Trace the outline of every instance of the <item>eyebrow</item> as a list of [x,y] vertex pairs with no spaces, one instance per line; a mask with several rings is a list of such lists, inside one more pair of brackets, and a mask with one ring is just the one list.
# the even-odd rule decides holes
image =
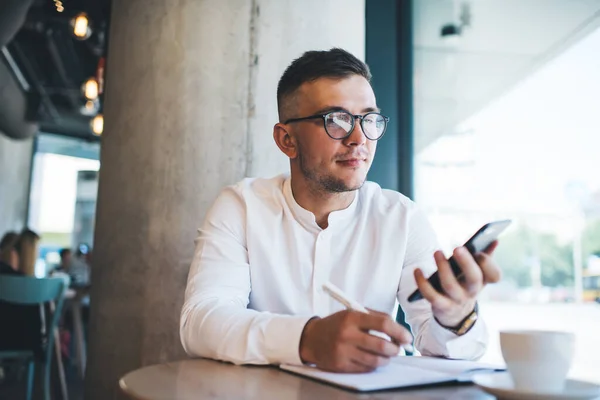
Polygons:
[[[328,106],[323,108],[322,108],[317,111],[314,113],[315,115],[320,114],[325,114],[329,112],[338,111],[344,111],[349,113],[352,114],[349,110],[343,107],[339,106]],[[378,112],[382,111],[379,108],[375,107],[368,107],[363,109],[361,112],[364,114],[365,113],[374,112]]]

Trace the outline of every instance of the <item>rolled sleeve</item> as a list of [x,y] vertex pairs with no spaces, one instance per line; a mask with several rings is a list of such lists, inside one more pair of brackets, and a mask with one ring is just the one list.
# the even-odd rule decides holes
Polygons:
[[429,322],[429,331],[431,338],[427,343],[429,348],[423,354],[433,351],[434,355],[442,355],[447,358],[469,360],[476,360],[482,357],[486,351],[488,339],[487,328],[484,321],[480,318],[476,321],[468,332],[460,336],[442,326],[433,318]]

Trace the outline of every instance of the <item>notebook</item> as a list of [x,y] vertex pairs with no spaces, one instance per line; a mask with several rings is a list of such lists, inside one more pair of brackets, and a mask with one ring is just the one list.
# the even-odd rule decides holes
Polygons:
[[389,365],[381,367],[370,373],[336,373],[323,371],[311,366],[281,365],[280,368],[286,371],[329,383],[338,386],[357,391],[370,391],[401,388],[437,384],[459,382],[471,382],[471,377],[476,373],[504,371],[505,366],[493,365],[470,361],[452,360],[430,357],[416,357],[399,356],[392,359]]

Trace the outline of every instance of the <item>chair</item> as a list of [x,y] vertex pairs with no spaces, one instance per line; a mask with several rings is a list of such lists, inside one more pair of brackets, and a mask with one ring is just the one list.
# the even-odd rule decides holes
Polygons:
[[[9,303],[20,305],[42,305],[46,303],[55,304],[51,320],[47,319],[44,325],[46,336],[43,349],[44,355],[43,383],[44,399],[50,400],[50,376],[53,346],[55,342],[55,337],[63,304],[65,292],[69,284],[69,280],[62,277],[41,279],[30,277],[6,275],[0,275],[0,300]],[[0,361],[10,359],[20,359],[28,362],[27,399],[31,400],[32,397],[36,358],[34,349],[26,349],[24,350],[0,350]],[[2,324],[2,330],[12,328],[6,324]]]
[[[397,322],[404,327],[410,332],[412,331],[410,325],[406,322],[405,318],[405,314],[401,306],[398,306],[398,309],[396,317],[396,322]],[[405,350],[405,355],[408,356],[413,356],[414,354]]]

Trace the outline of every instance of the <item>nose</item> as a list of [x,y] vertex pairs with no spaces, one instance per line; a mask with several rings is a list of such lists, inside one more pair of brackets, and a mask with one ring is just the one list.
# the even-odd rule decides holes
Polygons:
[[355,122],[353,130],[348,137],[344,139],[344,144],[351,146],[358,146],[366,144],[367,138],[362,129],[361,123],[361,119],[355,117]]

